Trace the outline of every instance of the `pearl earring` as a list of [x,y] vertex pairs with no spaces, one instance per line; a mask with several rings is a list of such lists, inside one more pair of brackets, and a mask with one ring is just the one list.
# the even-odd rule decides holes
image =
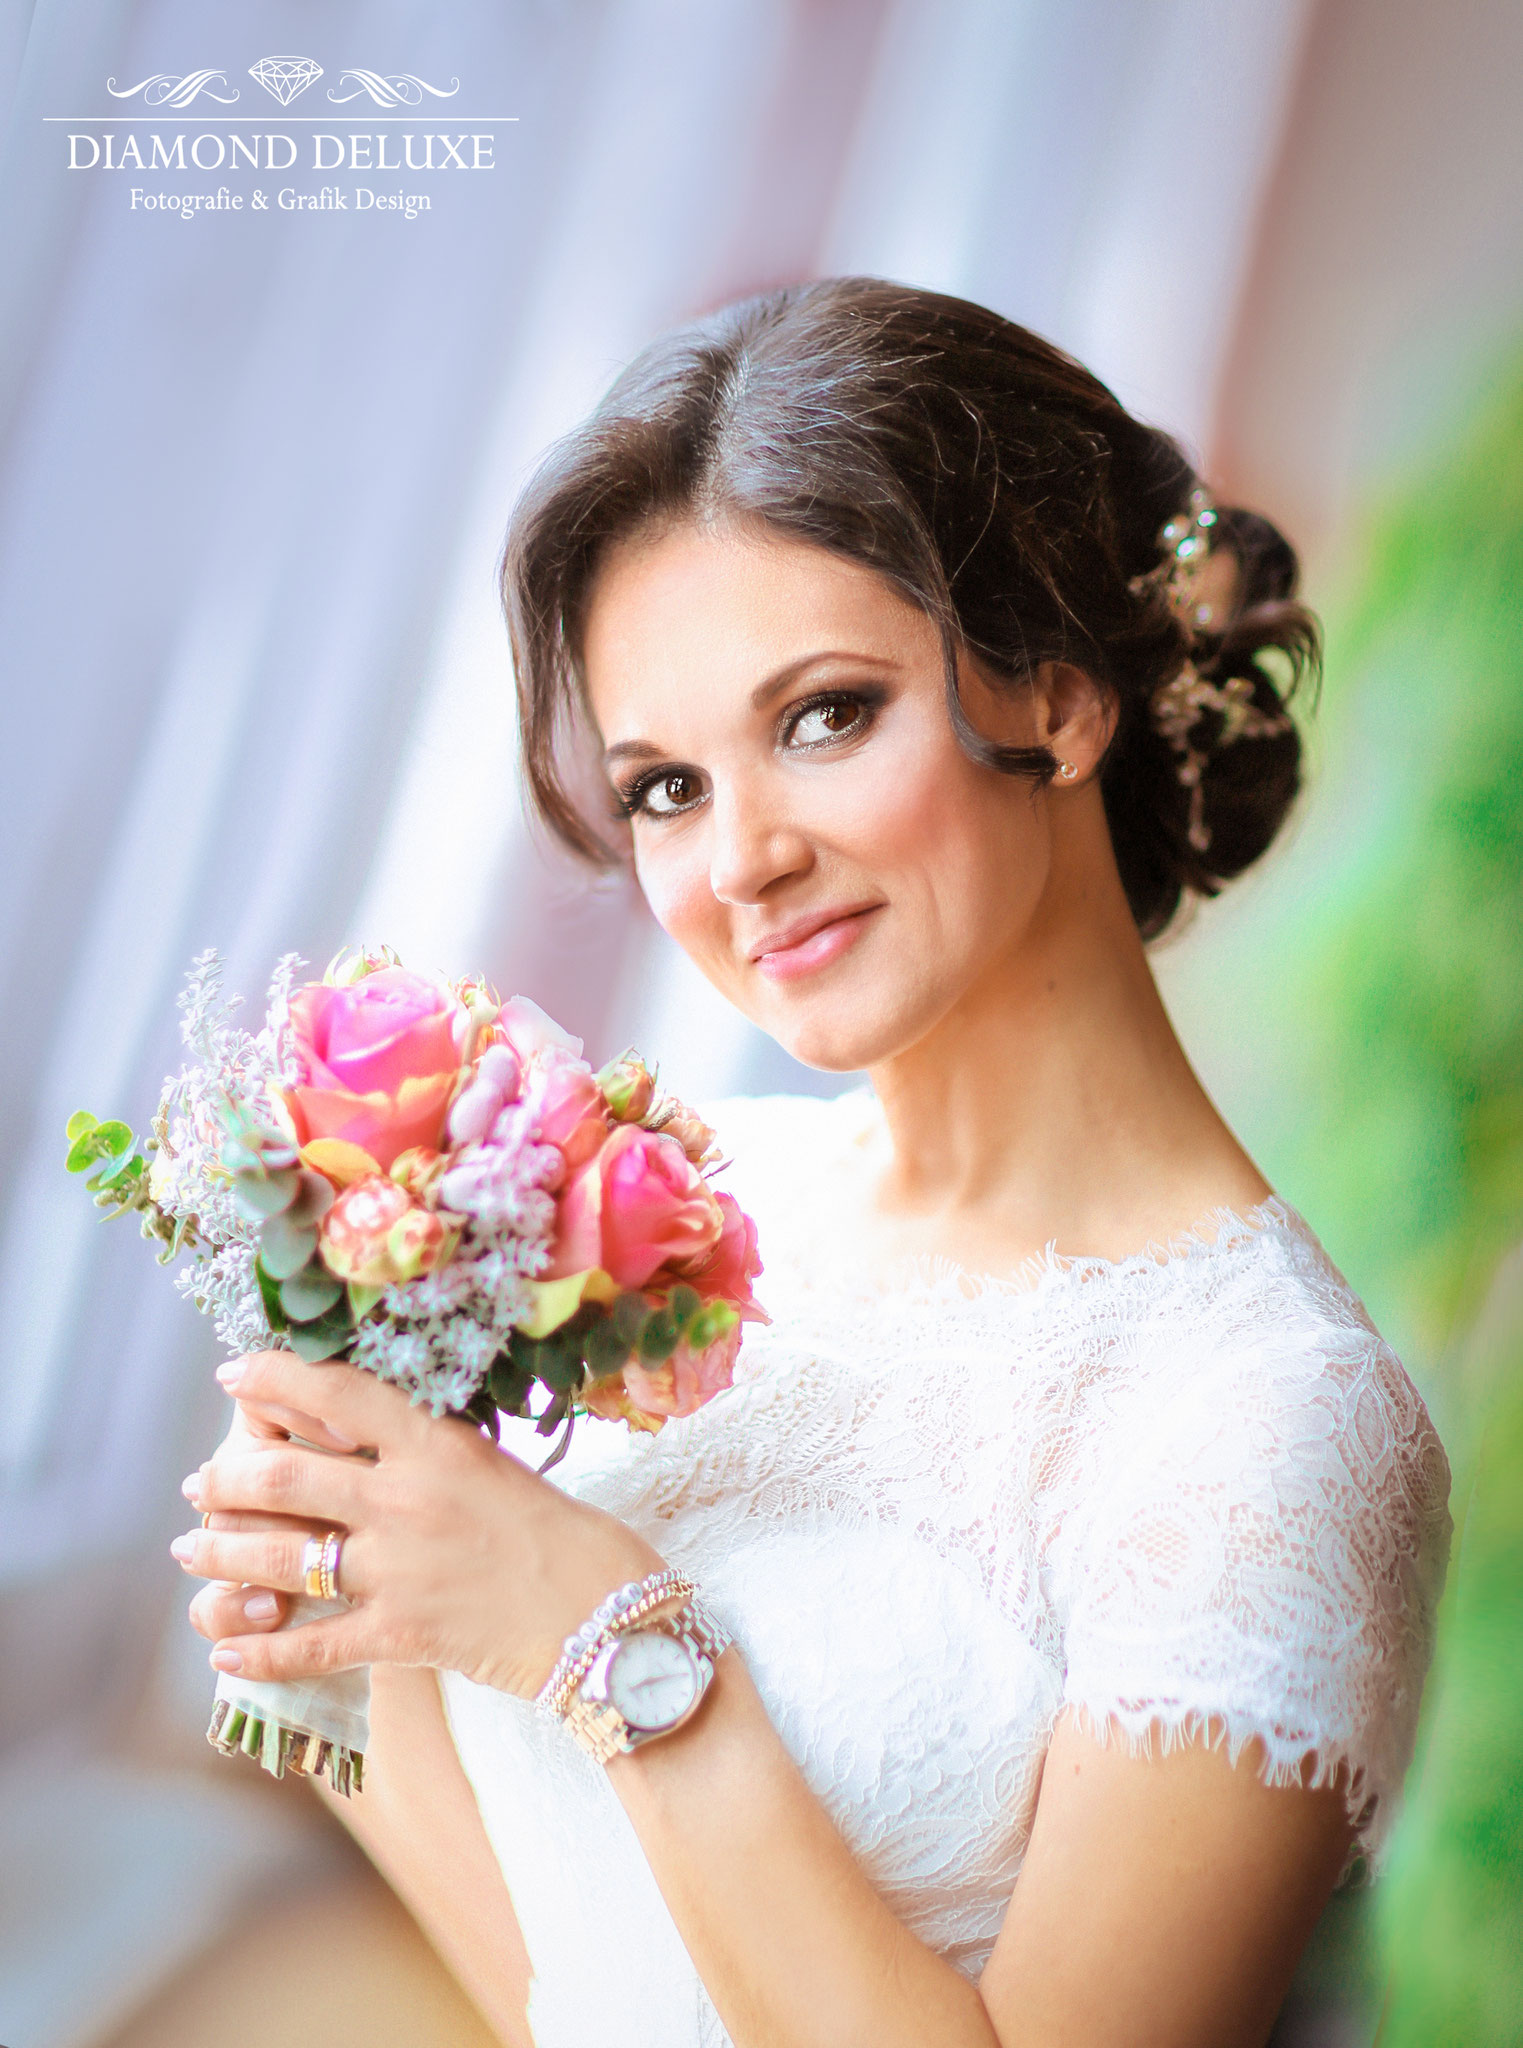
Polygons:
[[1079,772],[1074,764],[1068,761],[1060,761],[1057,772],[1060,779],[1067,781],[1071,781],[1077,778]]

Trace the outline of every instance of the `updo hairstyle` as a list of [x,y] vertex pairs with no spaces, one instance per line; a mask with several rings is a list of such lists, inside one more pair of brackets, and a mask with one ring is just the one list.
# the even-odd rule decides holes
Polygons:
[[[1210,897],[1266,850],[1299,788],[1300,743],[1282,702],[1320,662],[1316,619],[1294,600],[1299,567],[1292,549],[1267,519],[1220,506],[1211,542],[1236,556],[1235,598],[1202,625],[1182,614],[1159,574],[1161,528],[1187,505],[1199,479],[1173,439],[1133,418],[1092,374],[1051,344],[985,308],[955,298],[867,278],[839,278],[768,292],[659,338],[629,365],[588,420],[552,448],[515,509],[501,573],[516,668],[524,776],[531,804],[562,842],[600,866],[621,858],[574,794],[567,745],[586,725],[579,638],[589,590],[604,551],[653,520],[722,517],[751,521],[872,567],[936,623],[943,646],[949,716],[967,753],[998,770],[1047,782],[1059,766],[1049,748],[1001,746],[974,731],[957,695],[957,654],[966,649],[990,677],[1017,686],[1048,659],[1078,665],[1108,694],[1117,718],[1100,774],[1104,804],[1122,882],[1139,932],[1151,939],[1167,926],[1186,891]],[[1208,683],[1243,678],[1271,730],[1223,744],[1219,714],[1202,708],[1189,743],[1204,760],[1196,839],[1178,753],[1156,725],[1154,695],[1190,661]]]

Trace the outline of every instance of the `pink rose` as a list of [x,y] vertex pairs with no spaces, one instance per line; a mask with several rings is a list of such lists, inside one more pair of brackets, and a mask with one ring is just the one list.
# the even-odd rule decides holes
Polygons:
[[759,1256],[756,1226],[729,1193],[720,1193],[716,1198],[723,1219],[721,1235],[710,1256],[701,1264],[686,1268],[686,1277],[703,1298],[726,1300],[739,1311],[743,1320],[764,1322],[769,1319],[754,1298],[751,1283],[764,1270]]
[[543,1053],[560,1053],[578,1059],[582,1052],[582,1041],[566,1032],[528,997],[515,996],[502,1006],[495,1023],[495,1035],[511,1046],[522,1063],[526,1065]]
[[674,1139],[628,1124],[617,1126],[594,1159],[570,1180],[558,1201],[554,1255],[545,1277],[554,1279],[599,1266],[621,1287],[642,1288],[663,1266],[681,1274],[708,1258],[721,1237],[724,1219],[717,1200]]
[[304,1072],[302,1081],[282,1094],[300,1146],[321,1138],[360,1147],[383,1170],[402,1152],[416,1146],[437,1147],[443,1135],[446,1111],[459,1074],[464,1011],[443,985],[399,967],[385,967],[346,986],[312,983],[295,990],[291,1000],[291,1025]]
[[323,1262],[336,1277],[359,1286],[377,1287],[410,1281],[435,1268],[452,1248],[452,1234],[439,1216],[419,1208],[403,1186],[388,1178],[376,1176],[355,1183],[341,1193],[323,1219],[319,1235],[319,1252]]
[[684,1343],[659,1367],[649,1368],[631,1360],[620,1375],[591,1383],[584,1398],[588,1412],[610,1419],[622,1419],[634,1429],[656,1432],[668,1418],[690,1415],[732,1384],[734,1366],[743,1336],[739,1323],[697,1354]]
[[606,1103],[595,1076],[583,1062],[566,1058],[547,1058],[534,1065],[525,1095],[537,1142],[555,1145],[563,1154],[568,1171],[584,1166],[598,1151],[608,1136],[610,1126]]

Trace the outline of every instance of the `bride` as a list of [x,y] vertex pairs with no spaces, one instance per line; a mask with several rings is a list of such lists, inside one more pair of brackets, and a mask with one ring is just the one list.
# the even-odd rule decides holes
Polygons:
[[[516,513],[505,561],[529,791],[548,826],[592,859],[630,858],[655,916],[727,998],[810,1066],[870,1074],[870,1092],[725,1104],[730,1187],[759,1220],[770,1326],[749,1334],[732,1390],[652,1439],[589,1426],[555,1481],[355,1371],[266,1352],[223,1368],[238,1417],[187,1492],[209,1521],[185,1546],[216,1668],[279,1678],[376,1663],[369,1789],[343,1814],[507,2043],[554,2048],[926,2048],[1262,2044],[1309,1931],[1339,1875],[1380,1858],[1410,1756],[1448,1533],[1446,1462],[1420,1399],[1304,1221],[1272,1192],[1196,1081],[1157,996],[1143,943],[1265,850],[1298,786],[1298,741],[1281,699],[1317,656],[1290,549],[1265,521],[1212,503],[1178,450],[1055,348],[978,306],[867,279],[774,292],[655,343],[543,466]],[[622,1638],[626,1683],[560,1721],[533,1705],[572,1632],[617,1588],[671,1568],[687,1577]],[[342,1528],[342,1615],[278,1633],[311,1529]]]

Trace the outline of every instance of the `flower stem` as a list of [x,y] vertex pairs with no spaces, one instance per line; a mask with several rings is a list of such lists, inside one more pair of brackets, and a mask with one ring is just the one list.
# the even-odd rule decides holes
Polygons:
[[257,1760],[265,1771],[280,1779],[288,1770],[294,1775],[326,1775],[335,1792],[345,1796],[363,1789],[364,1753],[315,1734],[254,1715],[224,1699],[216,1703],[208,1731],[208,1741],[223,1755],[245,1754]]

